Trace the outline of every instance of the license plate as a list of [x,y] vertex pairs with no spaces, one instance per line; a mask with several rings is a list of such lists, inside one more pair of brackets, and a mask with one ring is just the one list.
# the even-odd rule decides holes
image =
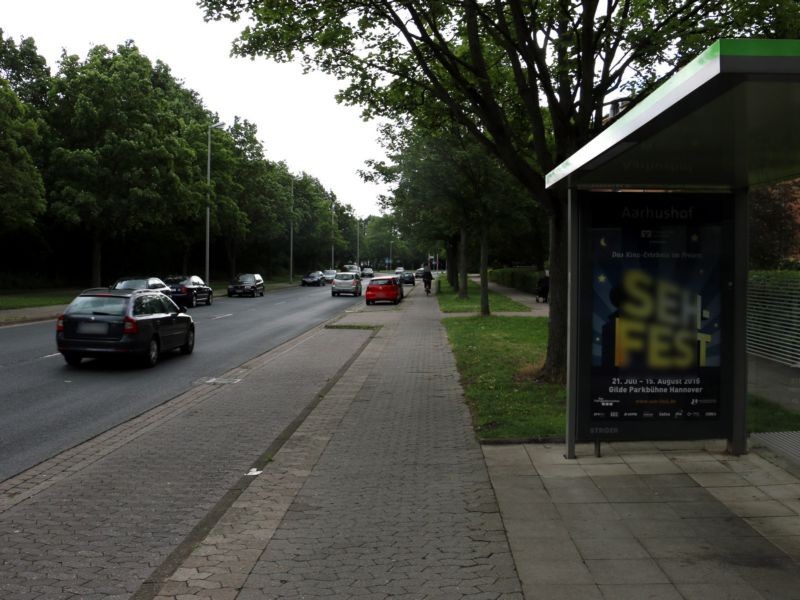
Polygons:
[[77,331],[82,334],[92,334],[96,335],[101,334],[106,334],[108,331],[108,327],[107,323],[97,322],[83,322],[78,324]]

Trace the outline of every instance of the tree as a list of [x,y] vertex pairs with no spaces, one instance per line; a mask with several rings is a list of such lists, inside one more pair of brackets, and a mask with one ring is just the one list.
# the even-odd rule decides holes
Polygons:
[[3,32],[0,28],[0,78],[7,80],[11,87],[17,94],[21,101],[38,109],[44,108],[46,104],[50,82],[50,70],[44,57],[39,55],[34,39],[22,37],[18,46],[11,38],[3,38]]
[[775,185],[759,187],[751,190],[749,196],[750,220],[750,262],[752,267],[764,269],[780,267],[788,261],[797,261],[800,257],[800,178]]
[[37,217],[46,210],[43,180],[28,148],[39,143],[38,121],[28,117],[28,111],[6,81],[0,79],[0,159],[0,233],[33,226]]
[[48,118],[57,140],[49,161],[48,178],[52,214],[63,222],[83,230],[93,243],[91,283],[100,286],[102,249],[105,242],[166,224],[179,212],[184,199],[197,202],[200,197],[179,174],[195,172],[195,154],[181,135],[183,127],[163,87],[157,86],[168,74],[155,68],[130,41],[112,51],[104,46],[93,47],[83,63],[77,56],[64,55],[50,91]]
[[565,194],[544,189],[544,175],[604,128],[603,107],[613,96],[629,96],[633,102],[657,81],[660,66],[667,77],[719,36],[758,32],[779,18],[778,8],[791,6],[794,0],[740,2],[736,0],[578,0],[496,0],[490,1],[468,0],[293,0],[200,0],[208,19],[237,19],[245,13],[251,20],[233,50],[242,55],[265,54],[283,62],[300,54],[307,67],[317,67],[349,83],[339,96],[344,101],[365,106],[365,115],[406,116],[429,102],[438,102],[487,149],[495,155],[548,212],[550,223],[551,310],[547,358],[542,373],[547,379],[564,381],[566,368],[566,281],[567,231]]
[[477,237],[480,251],[481,297],[481,315],[490,315],[488,287],[489,250],[492,238],[515,236],[514,228],[531,236],[531,220],[535,221],[538,211],[532,200],[502,166],[462,129],[452,125],[431,129],[418,125],[414,128],[393,136],[393,147],[401,140],[398,151],[390,157],[397,163],[394,169],[376,165],[384,179],[397,179],[394,194],[385,204],[392,208],[402,229],[437,236],[428,239],[446,239],[458,236],[458,288],[460,297],[467,297],[467,245],[468,231]]

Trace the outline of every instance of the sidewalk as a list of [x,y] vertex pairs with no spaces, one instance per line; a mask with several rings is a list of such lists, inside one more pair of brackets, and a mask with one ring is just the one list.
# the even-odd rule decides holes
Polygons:
[[260,599],[264,598],[603,599],[800,600],[800,479],[772,456],[754,453],[738,458],[723,453],[721,445],[635,443],[606,445],[602,459],[593,457],[593,447],[578,445],[579,460],[566,461],[561,445],[478,446],[435,299],[412,291],[400,306],[363,307],[221,377],[225,385],[202,384],[174,400],[0,486],[0,598]]

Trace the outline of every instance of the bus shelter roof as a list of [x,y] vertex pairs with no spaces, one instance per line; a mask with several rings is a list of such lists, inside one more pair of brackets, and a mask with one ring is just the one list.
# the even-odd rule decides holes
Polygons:
[[800,177],[800,40],[720,39],[592,140],[546,175],[546,187],[567,186],[582,189],[731,190]]

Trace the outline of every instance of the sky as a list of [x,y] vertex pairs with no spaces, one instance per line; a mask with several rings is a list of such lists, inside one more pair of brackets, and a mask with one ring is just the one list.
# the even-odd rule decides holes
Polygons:
[[285,162],[294,174],[305,172],[317,178],[325,188],[334,191],[339,202],[352,205],[358,217],[379,214],[378,196],[387,192],[384,187],[362,181],[357,172],[367,160],[384,158],[384,153],[377,141],[377,124],[362,121],[359,108],[337,105],[334,96],[342,85],[335,78],[319,73],[302,74],[300,65],[275,63],[265,58],[230,58],[231,46],[243,25],[226,21],[206,23],[194,0],[0,0],[0,27],[5,38],[32,37],[54,74],[63,49],[84,59],[91,47],[100,44],[113,48],[129,39],[153,62],[160,59],[170,67],[174,76],[199,94],[207,109],[217,113],[226,124],[232,124],[235,115],[255,124],[269,160]]

